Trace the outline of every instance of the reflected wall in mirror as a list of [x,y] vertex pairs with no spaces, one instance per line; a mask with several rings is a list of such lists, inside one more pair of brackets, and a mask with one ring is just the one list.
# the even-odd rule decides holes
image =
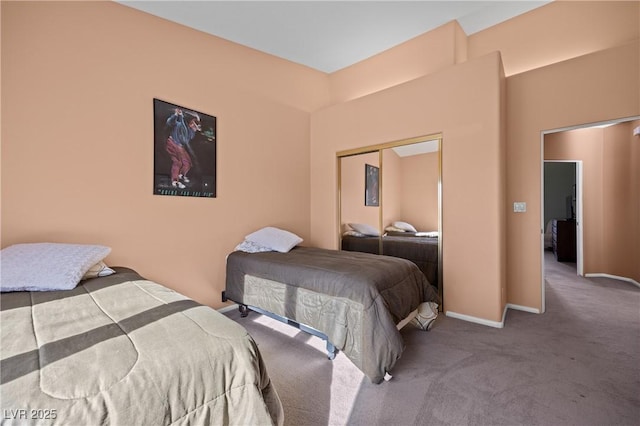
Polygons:
[[379,151],[364,153],[339,158],[340,172],[340,198],[341,236],[361,237],[360,242],[366,242],[358,251],[379,254],[379,237],[381,233],[380,222],[381,207],[379,201],[379,193],[377,198],[378,206],[368,206],[366,202],[366,174],[367,166],[380,167],[380,156]]
[[[442,271],[441,204],[441,134],[417,138],[338,153],[340,202],[338,215],[340,219],[340,246],[341,250],[358,251],[400,257],[410,260],[418,266],[442,297]],[[362,198],[363,190],[362,172],[365,164],[377,165],[379,169],[380,200],[379,208],[363,206]]]
[[426,232],[438,232],[439,205],[438,196],[439,172],[439,145],[438,140],[424,142],[385,149],[382,151],[384,167],[384,191],[383,224],[386,228],[396,221],[403,221],[413,225],[417,231]]

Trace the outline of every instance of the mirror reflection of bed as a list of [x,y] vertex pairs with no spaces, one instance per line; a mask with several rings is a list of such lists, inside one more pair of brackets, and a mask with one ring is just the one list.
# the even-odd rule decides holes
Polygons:
[[[404,258],[416,263],[442,298],[441,250],[440,188],[441,176],[440,167],[441,135],[433,135],[338,153],[339,177],[338,187],[339,199],[340,248],[344,250],[365,252]],[[366,205],[365,198],[366,185],[365,172],[366,165],[379,167],[379,206]]]

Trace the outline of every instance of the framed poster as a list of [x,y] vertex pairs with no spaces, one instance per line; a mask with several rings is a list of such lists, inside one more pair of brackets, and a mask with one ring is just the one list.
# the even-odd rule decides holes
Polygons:
[[216,198],[216,117],[154,98],[154,194],[159,195],[201,197]]
[[365,206],[379,206],[379,168],[365,163]]

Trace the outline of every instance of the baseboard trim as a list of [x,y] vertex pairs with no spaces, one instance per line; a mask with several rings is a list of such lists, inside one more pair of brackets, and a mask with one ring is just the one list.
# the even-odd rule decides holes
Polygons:
[[218,309],[216,310],[221,313],[225,313],[230,311],[234,309],[237,309],[238,305],[235,303],[232,304]]
[[502,319],[500,322],[488,320],[454,312],[450,311],[446,311],[446,316],[466,321],[488,326],[496,328],[504,328],[507,310],[510,309],[518,310],[530,313],[540,314],[540,310],[535,308],[520,305],[512,304],[506,304],[503,310]]
[[506,306],[506,308],[522,311],[531,313],[540,314],[541,312],[540,310],[535,308],[519,305],[508,303]]
[[596,278],[600,277],[603,278],[607,278],[619,280],[623,281],[628,282],[638,287],[640,287],[640,283],[631,278],[618,276],[604,273],[592,273],[583,275],[587,278],[593,277]]
[[446,311],[446,316],[457,319],[479,324],[496,328],[504,328],[504,315],[502,322],[492,321],[485,319],[471,316],[450,311]]

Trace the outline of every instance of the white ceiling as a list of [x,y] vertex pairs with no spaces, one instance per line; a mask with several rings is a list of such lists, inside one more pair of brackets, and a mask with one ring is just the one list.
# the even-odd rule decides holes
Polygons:
[[545,4],[550,1],[507,0],[493,1],[362,1],[194,1],[116,0],[120,3],[165,19],[328,73],[336,71],[386,50],[453,20],[457,20],[467,35],[477,32]]

